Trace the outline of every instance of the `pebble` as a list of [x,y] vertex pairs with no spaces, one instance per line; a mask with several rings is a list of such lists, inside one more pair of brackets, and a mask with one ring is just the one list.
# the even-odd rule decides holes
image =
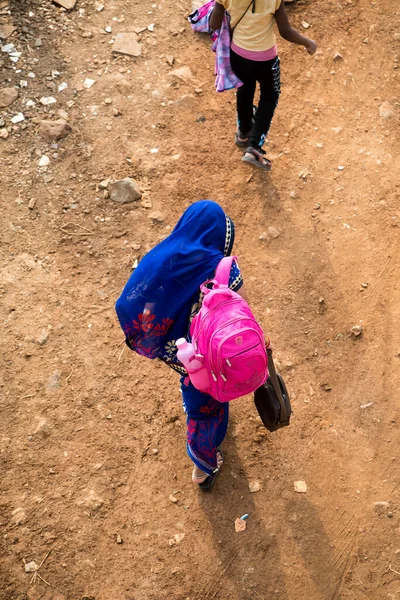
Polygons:
[[144,198],[141,203],[141,206],[144,208],[152,208],[152,203],[150,199],[148,198]]
[[386,120],[387,119],[391,118],[393,115],[393,108],[391,104],[387,101],[384,101],[381,105],[379,110],[380,112],[380,117]]
[[302,21],[302,26],[304,29],[308,29],[310,26],[310,24],[304,21]]
[[360,409],[365,410],[367,408],[368,408],[374,404],[373,402],[367,402],[369,403],[362,404],[360,405]]
[[10,119],[13,124],[17,124],[24,121],[25,119],[25,118],[22,112],[19,113]]
[[9,106],[15,101],[18,99],[19,93],[17,89],[13,87],[7,87],[0,90],[0,108],[4,108]]
[[171,66],[173,66],[173,65],[175,61],[175,59],[173,55],[167,55],[166,58],[167,63]]
[[39,167],[45,167],[49,165],[50,164],[50,160],[48,156],[44,155],[43,154],[39,161]]
[[379,501],[374,503],[374,510],[380,514],[386,513],[390,506],[390,503],[387,501]]
[[104,103],[106,105],[111,105],[112,103],[112,99],[110,98],[105,98]]
[[270,226],[272,227],[268,227],[267,233],[268,237],[274,239],[278,238],[281,234],[282,232],[274,227]]
[[44,120],[40,121],[39,128],[38,132],[41,137],[49,141],[55,140],[59,140],[64,138],[70,133],[71,129],[70,125],[63,119],[53,121],[49,120]]
[[41,346],[45,345],[47,342],[49,338],[50,334],[49,330],[45,329],[43,329],[37,340],[38,344]]
[[84,88],[89,89],[94,85],[95,81],[95,80],[88,78],[86,78],[83,84]]
[[250,481],[248,485],[250,493],[255,493],[261,490],[261,484],[258,480],[251,482]]
[[38,571],[38,567],[39,568],[36,562],[35,561],[31,561],[27,563],[25,563],[25,572],[28,573],[32,573]]
[[137,57],[141,56],[141,45],[138,41],[137,35],[134,33],[120,33],[116,36],[112,51],[115,53],[125,54],[130,56]]
[[61,6],[67,10],[71,10],[75,7],[77,0],[53,0],[55,3]]
[[123,540],[121,536],[118,534],[117,533],[116,539],[116,543],[119,544],[123,544]]
[[359,325],[355,325],[357,326],[353,326],[350,331],[351,335],[355,338],[361,336],[363,331],[361,326]]
[[1,130],[0,128],[0,139],[7,139],[9,136],[9,134],[6,128],[2,128]]
[[333,56],[333,60],[336,62],[341,61],[339,60],[343,60],[343,56],[339,53],[338,52]]
[[109,184],[110,198],[115,202],[122,204],[133,202],[140,200],[142,196],[140,189],[137,183],[131,178],[128,177]]
[[31,198],[28,204],[28,208],[29,210],[33,210],[36,204],[36,199],[32,198]]
[[92,38],[93,34],[91,30],[85,30],[81,33],[81,37],[87,39]]
[[110,183],[111,179],[109,178],[106,179],[101,181],[98,186],[101,189],[108,189],[108,187]]
[[164,216],[161,212],[157,211],[156,211],[149,214],[149,217],[153,223],[157,224],[161,224],[165,221],[165,217]]
[[41,97],[39,101],[44,106],[48,106],[53,104],[57,102],[55,98],[53,97]]
[[397,41],[399,41],[400,39],[400,32],[395,32],[393,35],[393,39]]
[[176,504],[178,501],[178,500],[175,496],[171,494],[169,497],[169,499],[172,503]]
[[289,194],[292,199],[297,199],[298,197],[298,195],[296,191],[291,191],[290,194]]
[[298,493],[306,493],[308,489],[308,487],[305,481],[301,480],[299,480],[294,482],[294,491]]
[[41,47],[42,45],[42,40],[41,38],[37,38],[34,43],[35,47]]

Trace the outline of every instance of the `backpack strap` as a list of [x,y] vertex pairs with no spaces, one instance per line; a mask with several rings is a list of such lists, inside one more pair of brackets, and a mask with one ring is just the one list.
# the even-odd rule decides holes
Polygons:
[[230,256],[228,257],[224,257],[219,263],[216,270],[214,278],[219,284],[229,287],[230,274],[233,262],[238,258],[235,256]]
[[278,379],[272,355],[272,350],[268,342],[268,344],[266,348],[268,357],[268,365],[269,377],[281,407],[280,418],[281,423],[288,421],[288,415],[286,407],[283,399],[280,385]]

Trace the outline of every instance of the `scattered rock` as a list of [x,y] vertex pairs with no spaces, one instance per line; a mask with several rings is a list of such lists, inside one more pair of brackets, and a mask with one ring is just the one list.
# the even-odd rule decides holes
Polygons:
[[305,481],[300,480],[294,482],[294,491],[298,493],[306,493],[308,489],[308,487]]
[[291,193],[289,194],[292,199],[296,199],[298,198],[298,194],[297,192],[293,190],[294,191],[289,192]]
[[246,530],[247,524],[246,520],[240,519],[242,518],[237,518],[235,521],[235,531],[238,532],[242,532]]
[[169,546],[172,546],[177,545],[184,539],[185,535],[184,533],[177,533],[179,534],[174,534],[173,539],[172,537],[169,541]]
[[17,29],[15,26],[11,25],[0,25],[0,39],[6,39],[12,35],[16,30]]
[[374,503],[374,510],[379,514],[385,514],[388,510],[390,506],[390,503],[387,501],[379,501]]
[[152,203],[150,199],[148,198],[144,198],[141,203],[141,206],[144,208],[152,208]]
[[55,3],[61,6],[67,10],[71,10],[75,7],[77,0],[53,0]]
[[178,500],[175,496],[171,494],[169,497],[169,499],[172,503],[176,504],[178,501]]
[[116,537],[116,543],[119,544],[123,544],[123,540],[121,536],[119,535],[121,534],[117,534]]
[[44,155],[42,155],[39,161],[39,167],[46,167],[50,164],[50,160],[48,156]]
[[13,124],[17,124],[24,121],[25,119],[25,118],[22,112],[19,113],[10,119]]
[[343,56],[339,53],[338,52],[333,56],[333,60],[336,62],[343,60]]
[[29,201],[28,205],[28,209],[31,210],[33,210],[36,204],[36,199],[32,198]]
[[342,131],[342,127],[332,127],[332,131],[337,134],[338,134]]
[[93,34],[91,30],[85,30],[81,33],[81,37],[87,39],[88,39],[92,38]]
[[42,40],[41,38],[37,38],[34,43],[34,46],[37,47],[37,48],[42,46]]
[[153,223],[157,224],[161,224],[165,221],[165,217],[164,216],[161,212],[157,211],[156,211],[149,214],[149,218],[151,219]]
[[0,139],[7,139],[9,136],[9,134],[6,128],[2,128],[1,130],[0,128]]
[[106,179],[101,181],[98,186],[100,190],[101,189],[108,189],[111,179],[109,178]]
[[310,24],[304,21],[302,21],[302,26],[304,29],[308,29],[310,26]]
[[64,138],[70,133],[71,129],[70,125],[63,119],[60,119],[55,121],[47,120],[42,120],[39,125],[39,135],[43,138],[49,141],[55,140],[59,140]]
[[33,435],[38,436],[36,437],[46,438],[50,436],[51,432],[51,428],[48,423],[47,419],[41,418],[43,419],[40,419],[38,424],[36,428],[33,433]]
[[360,325],[356,325],[351,328],[350,332],[352,336],[352,337],[356,338],[362,335],[363,331],[361,326]]
[[248,485],[250,493],[255,493],[261,490],[261,484],[258,480],[251,482],[250,481]]
[[384,101],[381,105],[379,111],[380,109],[380,117],[385,120],[391,118],[393,115],[393,108],[391,104],[387,101]]
[[91,490],[90,490],[86,497],[82,499],[82,500],[78,503],[85,506],[93,510],[98,510],[103,506],[104,502],[104,501],[93,489]]
[[18,525],[22,523],[26,520],[26,514],[24,509],[20,507],[18,507],[12,511],[12,520],[14,523]]
[[53,373],[49,379],[48,383],[47,384],[47,389],[51,390],[55,390],[59,388],[60,387],[61,375],[60,371],[57,370],[53,372]]
[[32,573],[37,571],[39,567],[35,561],[29,561],[31,562],[25,563],[25,572],[28,573]]
[[41,346],[45,345],[47,342],[49,338],[50,334],[49,330],[45,329],[43,329],[37,340],[38,344]]
[[173,66],[173,65],[175,61],[175,59],[173,55],[167,55],[166,58],[167,63],[171,66]]
[[0,108],[4,108],[9,106],[15,101],[18,99],[19,94],[17,89],[13,87],[7,87],[0,90]]
[[41,97],[39,101],[44,106],[48,106],[57,102],[55,98],[53,97]]
[[95,81],[95,80],[88,78],[87,77],[84,81],[83,85],[85,89],[89,89],[94,85]]
[[138,41],[138,36],[134,33],[120,33],[116,36],[113,48],[113,52],[117,53],[124,54],[135,57],[141,56],[141,45]]
[[111,105],[112,103],[112,99],[110,98],[105,98],[104,103],[106,105]]
[[133,202],[140,200],[142,196],[140,189],[137,183],[131,178],[128,177],[109,184],[110,198],[115,202],[122,204]]
[[268,238],[270,239],[274,239],[278,238],[281,234],[282,232],[274,227],[270,226],[272,227],[268,227],[267,234]]

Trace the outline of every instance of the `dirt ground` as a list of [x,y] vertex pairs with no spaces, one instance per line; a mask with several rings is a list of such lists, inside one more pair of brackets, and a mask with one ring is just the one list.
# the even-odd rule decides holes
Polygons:
[[[281,40],[282,94],[266,148],[274,164],[270,176],[242,164],[233,140],[235,125],[235,92],[216,95],[209,39],[193,34],[187,21],[190,3],[105,1],[103,11],[94,0],[80,1],[69,13],[45,0],[12,2],[0,1],[0,25],[14,23],[18,30],[2,44],[13,43],[22,54],[14,64],[6,52],[0,52],[0,87],[18,86],[20,98],[0,112],[9,137],[0,140],[1,188],[1,287],[2,345],[0,444],[1,600],[259,600],[400,600],[399,412],[400,360],[399,206],[396,194],[399,178],[399,4],[397,0],[301,0],[287,7],[293,25],[309,24],[308,34],[319,43],[315,58]],[[113,306],[136,260],[165,236],[190,202],[203,198],[218,200],[237,225],[236,249],[253,306],[273,344],[280,369],[287,383],[295,413],[290,427],[270,435],[261,425],[251,397],[232,402],[231,423],[225,445],[226,463],[212,493],[200,495],[190,480],[191,466],[185,452],[185,426],[176,373],[126,351]],[[106,178],[116,179],[134,177],[144,193],[141,203],[117,205],[98,184]],[[115,34],[153,25],[140,34],[143,55],[137,59],[113,55],[111,43]],[[59,118],[60,110],[72,132],[55,145],[37,135],[40,118]],[[235,533],[234,520],[248,512],[247,532]],[[27,562],[43,562],[37,574],[25,571]],[[294,492],[296,480],[307,482],[307,494]],[[191,70],[183,79],[170,72],[183,66]],[[151,211],[162,212],[164,223],[153,223]],[[38,99],[54,96],[57,103],[44,107]],[[13,125],[10,119],[21,111],[26,120]],[[249,483],[259,481],[262,490],[250,494]],[[263,235],[271,226],[281,234],[275,238]],[[38,167],[43,154],[51,160],[47,167]],[[363,333],[355,338],[350,328],[360,325]],[[89,90],[83,86],[86,77],[96,81]]]

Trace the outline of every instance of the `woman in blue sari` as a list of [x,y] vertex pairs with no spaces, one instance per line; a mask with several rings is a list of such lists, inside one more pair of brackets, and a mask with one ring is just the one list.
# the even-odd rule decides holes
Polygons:
[[[185,370],[177,358],[176,340],[183,337],[188,339],[191,320],[201,307],[200,285],[208,279],[212,278],[221,259],[231,254],[234,241],[234,224],[218,204],[212,201],[197,201],[186,210],[169,236],[144,256],[128,281],[116,305],[116,311],[128,346],[139,354],[152,359],[159,359],[181,374],[181,389],[184,407],[187,417],[187,452],[194,464],[192,479],[202,489],[210,489],[224,460],[219,447],[225,437],[228,423],[229,403],[220,403],[207,394],[198,391],[189,381]],[[243,281],[237,264],[233,263],[230,278],[230,288],[243,295]]]

